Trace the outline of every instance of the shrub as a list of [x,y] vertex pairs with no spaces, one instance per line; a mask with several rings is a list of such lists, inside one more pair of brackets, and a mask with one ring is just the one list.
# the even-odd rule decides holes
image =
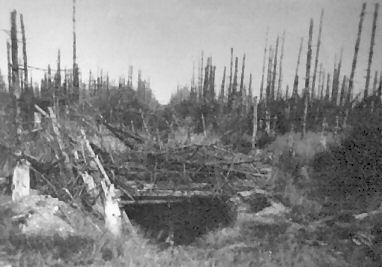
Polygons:
[[340,145],[330,146],[329,150],[318,154],[313,161],[314,176],[320,187],[320,193],[333,199],[345,201],[350,203],[357,208],[364,209],[375,201],[375,197],[380,197],[382,190],[382,124],[380,121],[381,116],[377,113],[369,114],[365,117],[364,110],[358,110],[353,114],[352,127]]

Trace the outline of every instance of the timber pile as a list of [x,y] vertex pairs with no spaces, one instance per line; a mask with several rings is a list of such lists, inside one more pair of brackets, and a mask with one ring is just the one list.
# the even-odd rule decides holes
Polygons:
[[[69,114],[56,117],[55,112],[50,107],[47,113],[36,105],[36,109],[43,117],[41,124],[34,134],[29,136],[30,140],[25,140],[24,144],[26,148],[20,157],[26,159],[31,163],[32,177],[31,187],[38,189],[41,193],[53,196],[78,206],[88,208],[102,216],[99,201],[104,197],[100,192],[105,190],[102,185],[103,181],[107,187],[113,183],[127,203],[145,199],[162,201],[178,198],[197,196],[228,196],[239,190],[245,190],[246,181],[260,184],[267,179],[269,172],[260,165],[258,157],[233,152],[229,147],[218,144],[175,144],[171,142],[164,144],[158,138],[149,135],[134,133],[126,129],[120,129],[101,120],[101,125],[99,120],[80,112],[72,110]],[[106,150],[104,144],[106,139],[120,145],[124,144],[126,149],[119,151]],[[88,177],[94,179],[94,185],[89,187]]]

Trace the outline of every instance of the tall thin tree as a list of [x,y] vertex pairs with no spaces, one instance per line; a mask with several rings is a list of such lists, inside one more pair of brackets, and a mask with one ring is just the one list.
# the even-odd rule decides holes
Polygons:
[[266,61],[267,48],[268,42],[268,38],[269,28],[267,27],[265,42],[265,45],[263,59],[262,74],[261,78],[260,91],[260,103],[263,99],[264,95],[263,96],[264,90],[264,76]]
[[280,57],[279,68],[279,76],[277,90],[277,99],[280,99],[282,96],[282,78],[283,68],[282,70],[283,64],[284,50],[285,40],[285,36],[286,34],[284,29],[282,36],[281,47]]
[[27,58],[26,45],[25,28],[23,19],[23,15],[21,13],[20,15],[20,20],[22,36],[23,51],[23,55],[24,73],[24,83],[26,90],[28,90],[28,86],[27,86],[29,81],[28,76],[28,69]]
[[378,15],[379,3],[376,3],[375,6],[373,18],[372,31],[370,45],[369,53],[367,70],[365,88],[364,95],[365,99],[368,95],[369,86],[370,78],[370,74],[373,57],[373,51],[375,43],[375,34],[376,30],[377,22]]
[[351,70],[349,81],[349,86],[348,90],[347,103],[350,103],[351,99],[352,101],[353,90],[353,86],[355,73],[357,61],[358,54],[361,37],[363,23],[365,12],[366,7],[366,3],[363,3],[362,6],[358,28],[357,38],[356,40],[354,53]]
[[320,48],[321,42],[322,27],[324,11],[323,9],[321,10],[319,26],[319,31],[318,35],[316,53],[315,58],[315,62],[313,74],[312,83],[312,93],[311,97],[314,98],[315,93],[315,89],[316,77],[317,69],[318,65]]

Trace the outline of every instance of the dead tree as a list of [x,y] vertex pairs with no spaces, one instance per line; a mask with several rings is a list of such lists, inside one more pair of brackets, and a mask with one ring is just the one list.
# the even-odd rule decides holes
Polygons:
[[255,149],[256,145],[257,127],[258,129],[257,120],[257,98],[256,96],[254,100],[253,111],[253,117],[252,121],[253,123],[252,140],[252,149]]
[[300,43],[298,54],[298,56],[296,68],[294,80],[293,89],[292,97],[295,98],[298,96],[298,86],[299,78],[298,74],[300,62],[302,50],[303,42],[303,38],[301,38]]
[[21,137],[22,126],[21,105],[20,99],[21,93],[19,79],[18,51],[17,27],[16,17],[17,15],[16,10],[11,12],[11,47],[12,69],[12,85],[10,88],[10,94],[14,96],[14,101],[13,106],[15,111],[14,130],[15,128],[16,145],[19,145],[21,141],[20,139]]
[[12,89],[12,68],[11,57],[10,48],[10,44],[7,40],[7,55],[8,71],[8,92],[11,93]]
[[324,12],[323,9],[321,11],[320,20],[318,37],[317,44],[317,48],[316,52],[314,69],[312,83],[312,89],[311,96],[313,100],[315,93],[315,88],[316,76],[318,64],[320,48],[321,41],[322,25]]
[[345,96],[347,89],[346,91],[346,87],[347,79],[346,74],[343,78],[339,99],[338,99],[336,104],[340,106],[342,106],[343,105],[346,98],[346,96]]
[[252,100],[253,95],[252,90],[252,74],[251,72],[249,78],[248,93],[248,97],[251,102]]
[[199,88],[199,101],[202,101],[203,99],[203,89],[204,83],[203,79],[204,63],[204,51],[201,51],[201,58],[200,65]]
[[327,73],[326,88],[325,99],[326,101],[330,101],[330,87],[331,77],[330,73]]
[[221,85],[220,98],[219,96],[220,100],[220,103],[223,104],[224,102],[224,97],[225,91],[224,93],[225,88],[226,72],[226,66],[224,66],[222,81]]
[[[210,84],[209,88],[210,86],[209,95],[210,99],[208,100],[213,101],[215,98],[215,78],[216,66],[212,66],[212,62],[211,63],[211,67],[210,65],[211,73],[210,80]],[[210,60],[212,61],[212,59]]]
[[236,96],[237,94],[237,90],[238,80],[237,82],[238,76],[237,78],[238,74],[238,57],[235,57],[235,67],[233,81],[232,89],[231,93],[231,97],[232,101]]
[[10,93],[15,95],[17,99],[18,98],[19,98],[21,91],[20,93],[19,75],[18,54],[18,48],[17,31],[16,16],[17,14],[15,10],[11,12],[11,48],[12,68],[12,85]]
[[282,68],[284,53],[285,36],[285,32],[284,30],[282,37],[282,41],[280,57],[279,68],[279,75],[277,91],[277,99],[281,99],[282,97]]
[[277,36],[276,41],[275,56],[274,54],[273,68],[271,88],[271,99],[272,101],[275,100],[275,89],[277,66],[278,49],[279,43],[279,36]]
[[228,95],[227,93],[229,105],[231,105],[232,101],[232,91],[233,75],[233,48],[231,48],[230,53],[231,51],[230,58],[230,74],[229,78]]
[[244,93],[244,79],[245,67],[245,63],[246,55],[245,54],[243,55],[242,64],[241,78],[240,83],[240,90],[239,95],[241,103],[243,99],[245,94]]
[[190,98],[192,102],[195,102],[197,98],[196,86],[195,81],[195,63],[193,63],[193,69],[191,81],[191,85]]
[[347,103],[351,103],[350,102],[352,98],[353,90],[353,84],[355,72],[357,61],[358,54],[361,36],[362,30],[363,21],[366,7],[366,3],[363,3],[359,21],[357,37],[355,47],[353,59],[352,63],[351,72],[349,80],[349,86],[347,99]]
[[[61,84],[61,59],[60,50],[58,50],[57,59],[57,69],[55,77],[55,88],[58,90],[60,88]],[[91,73],[90,71],[89,80],[91,77]]]
[[271,92],[272,74],[272,69],[273,55],[273,51],[272,46],[270,46],[269,51],[268,67],[267,74],[267,78],[266,95],[266,104],[269,103],[271,96]]
[[313,19],[310,20],[309,32],[308,47],[307,56],[306,71],[305,84],[304,103],[304,107],[302,123],[302,129],[301,136],[302,140],[304,138],[306,133],[307,119],[308,108],[309,98],[310,75],[311,62],[312,50],[311,46],[312,44],[313,21]]
[[210,68],[210,58],[207,59],[207,64],[205,68],[204,80],[203,87],[203,91],[202,89],[203,95],[203,101],[207,101],[208,93],[208,89],[210,81],[210,73],[211,75]]
[[373,86],[373,96],[376,96],[377,95],[377,91],[378,75],[378,71],[375,71]]
[[333,103],[338,104],[338,96],[340,92],[339,87],[340,89],[340,80],[342,64],[343,52],[343,48],[341,48],[340,58],[337,66],[334,67],[333,79],[332,92],[332,99]]
[[379,81],[378,90],[378,97],[379,101],[381,101],[382,91],[382,71],[380,71]]
[[337,74],[337,70],[338,66],[337,61],[337,54],[335,54],[334,61],[333,69],[332,80],[332,85],[331,98],[334,103],[335,95],[337,92],[336,88],[337,82],[336,84]]
[[266,60],[267,48],[268,38],[268,34],[269,28],[267,27],[266,37],[265,44],[263,59],[262,74],[260,88],[260,103],[263,99],[264,95],[263,96],[264,90],[264,76]]
[[27,61],[26,44],[25,29],[24,25],[23,16],[24,15],[20,14],[20,20],[22,36],[23,51],[23,55],[24,73],[24,83],[26,90],[28,87],[28,68]]
[[364,95],[364,99],[368,97],[369,84],[370,80],[370,74],[373,56],[373,51],[375,43],[375,35],[377,20],[378,15],[379,3],[376,3],[375,6],[374,14],[373,18],[372,31],[370,45],[369,53],[367,70],[365,88]]
[[310,78],[311,63],[312,53],[312,43],[313,25],[313,19],[310,19],[309,34],[308,44],[307,59],[306,66],[305,85],[305,94],[309,97]]
[[320,100],[322,101],[324,98],[324,91],[325,85],[326,79],[325,81],[326,75],[325,70],[323,70],[321,74],[322,78],[321,79],[321,85],[320,89],[321,87]]
[[75,0],[73,0],[73,15],[72,19],[73,25],[73,84],[72,82],[73,90],[73,97],[72,99],[74,102],[78,102],[79,100],[79,73],[78,66],[76,60],[77,59],[76,52],[76,38],[75,19]]
[[288,100],[289,98],[289,85],[286,86],[285,99]]
[[[317,93],[317,98],[320,99],[320,91],[322,80],[322,63],[320,63],[320,67],[318,73],[318,78]],[[313,96],[312,97],[313,99]]]

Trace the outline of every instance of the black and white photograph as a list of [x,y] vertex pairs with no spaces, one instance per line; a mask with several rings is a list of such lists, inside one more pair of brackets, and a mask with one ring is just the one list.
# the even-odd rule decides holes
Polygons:
[[0,0],[0,267],[131,266],[215,267],[236,266],[261,267],[382,266],[382,18],[379,0]]

